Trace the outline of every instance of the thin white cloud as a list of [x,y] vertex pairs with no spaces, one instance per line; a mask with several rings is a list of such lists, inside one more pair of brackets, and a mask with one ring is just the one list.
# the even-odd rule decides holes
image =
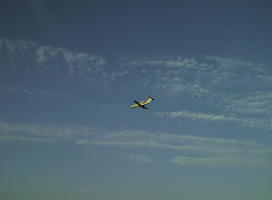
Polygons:
[[[224,166],[235,167],[252,167],[267,166],[270,162],[268,158],[272,155],[272,149],[265,145],[263,145],[254,141],[240,140],[235,140],[215,138],[200,137],[187,135],[181,135],[165,133],[166,134],[157,134],[140,131],[127,130],[122,132],[112,132],[101,135],[92,139],[82,139],[77,141],[76,144],[81,145],[109,146],[114,147],[132,148],[151,149],[169,151],[184,154],[169,161],[175,164],[185,166],[218,167]],[[139,158],[134,156],[133,159],[141,159]]]
[[224,115],[219,115],[203,113],[197,113],[185,111],[180,111],[178,112],[160,112],[154,113],[156,116],[174,118],[188,118],[194,120],[210,121],[223,122],[237,122],[240,120],[234,117],[228,117]]
[[264,119],[260,118],[246,117],[239,117],[241,118],[236,117],[223,115],[218,115],[209,113],[200,113],[184,111],[179,111],[175,112],[160,112],[154,113],[154,115],[160,117],[164,118],[183,119],[188,119],[195,120],[201,122],[207,122],[228,123],[232,123],[240,125],[244,127],[247,127],[259,129],[263,129],[272,130],[272,122],[270,118]]
[[[152,90],[157,90],[159,94],[189,99],[196,104],[200,104],[206,107],[216,109],[218,114],[214,114],[186,111],[179,111],[160,113],[155,114],[158,116],[163,116],[173,118],[184,118],[206,122],[234,123],[246,127],[261,129],[272,130],[271,120],[272,108],[271,104],[272,98],[270,90],[272,77],[269,69],[267,65],[244,61],[236,59],[227,58],[211,57],[193,58],[188,63],[188,59],[179,57],[170,56],[158,59],[154,58],[142,58],[132,62],[133,58],[130,58],[133,67],[145,66],[146,70],[149,70],[149,74],[153,73],[156,78],[152,86]],[[158,67],[151,71],[149,65]],[[179,66],[175,67],[169,68],[169,66]]]
[[26,142],[42,142],[42,143],[44,142],[49,143],[47,142],[51,142],[55,141],[53,139],[39,138],[35,137],[23,136],[18,136],[4,135],[0,135],[0,141],[11,141]]
[[255,159],[250,158],[234,157],[210,157],[204,158],[180,156],[177,156],[169,161],[173,163],[180,166],[188,166],[207,167],[256,167],[262,167],[267,165],[268,164],[267,160],[253,158]]
[[[272,108],[271,104],[272,98],[270,87],[272,83],[271,73],[266,65],[227,58],[210,57],[206,57],[193,64],[190,70],[185,70],[175,69],[177,75],[179,73],[179,79],[172,75],[168,77],[167,72],[161,79],[161,83],[156,86],[169,95],[182,95],[187,98],[189,97],[197,104],[216,109],[218,114],[210,113],[186,111],[162,112],[156,113],[156,116],[178,119],[190,119],[203,122],[232,123],[237,124],[243,127],[247,127],[259,129],[272,130],[272,122],[270,117],[272,113]],[[186,76],[191,77],[190,79],[186,79]]]
[[132,67],[137,67],[141,66],[148,67],[158,67],[171,68],[188,67],[192,67],[198,64],[197,60],[194,58],[187,58],[179,56],[164,56],[159,58],[157,57],[143,57],[139,58],[131,56],[122,56],[121,58],[121,62],[123,66]]
[[141,72],[154,82],[148,86],[154,91],[157,91],[158,94],[163,94],[169,96],[183,96],[194,100],[208,106],[223,110],[232,114],[245,113],[253,114],[268,113],[272,114],[272,109],[267,102],[271,102],[271,95],[269,95],[270,87],[272,83],[271,73],[267,65],[229,58],[209,57],[187,58],[176,56],[165,56],[160,58],[152,57],[144,57],[140,58],[134,57],[125,57],[120,61],[123,66],[128,68],[134,73],[137,69],[139,74]]
[[[0,141],[43,142],[62,142],[64,141],[78,145],[86,145],[103,146],[120,147],[132,149],[136,148],[145,150],[152,149],[160,151],[167,151],[175,153],[179,153],[186,157],[186,155],[193,159],[196,154],[200,160],[186,160],[179,158],[171,160],[174,163],[184,165],[201,165],[200,161],[205,163],[203,165],[222,165],[230,163],[239,164],[237,160],[241,159],[241,165],[245,162],[244,158],[250,158],[249,163],[265,162],[272,154],[272,149],[268,146],[254,141],[246,140],[235,140],[210,137],[202,137],[187,135],[183,135],[167,133],[152,133],[144,131],[131,130],[115,131],[116,132],[98,129],[86,126],[57,126],[4,122],[0,122]],[[140,162],[152,162],[151,158],[147,156],[143,156],[131,155],[130,158]]]
[[23,123],[18,123],[6,122],[0,121],[0,140],[17,140],[24,140],[22,139],[28,140],[28,138],[36,141],[38,142],[41,141],[48,141],[71,140],[74,136],[82,137],[91,136],[96,135],[99,131],[93,128],[84,126],[69,126],[71,127],[61,126],[43,125]]
[[181,135],[165,133],[157,134],[141,131],[126,130],[126,131],[115,132],[111,132],[100,135],[91,139],[86,138],[76,141],[76,144],[80,145],[87,144],[93,145],[114,146],[134,147],[143,148],[150,148],[163,150],[167,150],[181,152],[191,152],[217,155],[232,154],[250,153],[251,154],[268,154],[272,153],[271,149],[268,148],[254,141],[242,140],[235,140],[216,138],[199,137],[195,136],[185,135]]
[[[26,73],[39,70],[42,72],[54,72],[58,75],[61,72],[64,77],[68,73],[72,73],[73,76],[79,75],[85,76],[89,73],[93,73],[97,72],[102,71],[107,63],[106,59],[100,56],[98,56],[81,52],[75,52],[64,48],[39,45],[33,42],[21,40],[13,40],[0,37],[0,47],[5,50],[8,57],[12,58],[13,63],[8,63],[11,62],[7,60],[7,64],[15,64],[20,61],[20,70]],[[27,62],[27,65],[23,63],[23,56]],[[16,65],[11,66],[16,68]]]
[[[107,63],[106,59],[100,56],[79,52],[74,52],[64,48],[46,46],[42,46],[35,43],[21,40],[15,40],[0,38],[0,57],[5,66],[1,72],[1,82],[0,92],[11,95],[36,96],[45,96],[65,98],[72,97],[74,92],[71,83],[79,85],[82,87],[86,87],[90,88],[95,87],[103,87],[108,84],[109,86],[110,78],[106,78],[102,75],[105,70]],[[20,76],[20,84],[13,80],[18,79]],[[6,77],[10,77],[6,81]],[[32,80],[34,84],[30,84]]]
[[[38,71],[38,74],[45,74],[40,78],[50,77],[50,81],[54,80],[63,81],[62,85],[69,85],[71,81],[79,81],[83,87],[98,87],[101,89],[112,89],[118,85],[118,90],[127,91],[128,86],[135,88],[130,92],[140,91],[144,88],[158,95],[192,100],[193,102],[202,104],[207,107],[211,107],[230,114],[229,116],[245,115],[263,114],[272,115],[272,109],[270,105],[272,98],[270,90],[272,78],[268,65],[266,65],[227,58],[209,57],[197,57],[187,58],[179,56],[145,57],[121,56],[108,60],[102,57],[79,52],[75,52],[62,48],[58,48],[46,46],[40,46],[34,43],[24,41],[12,40],[0,38],[0,46],[7,50],[8,57],[20,66],[20,70],[25,74],[30,74]],[[50,94],[54,92],[61,94],[65,93],[69,96],[70,88],[65,88],[65,91],[54,91],[57,87],[57,83],[55,88],[38,88],[42,90],[47,90]],[[38,93],[22,84],[18,89],[30,91],[30,94]],[[27,65],[21,65],[23,59],[28,61]],[[11,63],[9,70],[17,64]]]
[[144,131],[130,130],[117,131],[115,132],[93,128],[88,126],[61,126],[43,125],[23,123],[0,122],[0,132],[1,136],[17,136],[24,137],[28,136],[54,140],[69,140],[73,141],[78,145],[87,144],[117,146],[141,146],[151,148],[165,149],[179,151],[214,152],[212,153],[240,152],[246,149],[250,152],[257,152],[260,150],[268,150],[266,147],[254,141],[246,140],[239,140],[205,137],[193,136],[186,134],[156,133],[152,133]]
[[242,115],[259,115],[263,116],[270,115],[272,114],[272,107],[271,103],[272,99],[272,92],[268,91],[267,92],[261,91],[250,95],[236,99],[235,99],[231,101],[225,105],[225,110],[228,110],[229,112],[236,113]]
[[[91,75],[91,73],[95,73],[103,70],[104,67],[107,62],[103,57],[101,57],[80,52],[75,52],[68,50],[64,48],[55,48],[48,46],[36,46],[36,58],[38,63],[40,67],[47,67],[46,71],[47,70],[51,70],[58,73],[63,72],[72,77],[79,76],[86,77],[87,75]],[[49,67],[45,64],[51,63],[52,67]],[[55,63],[61,63],[64,65],[59,65]]]

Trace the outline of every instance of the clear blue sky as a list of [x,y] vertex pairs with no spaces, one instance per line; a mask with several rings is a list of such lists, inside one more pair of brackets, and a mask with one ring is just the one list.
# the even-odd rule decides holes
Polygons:
[[[79,199],[121,199],[166,199],[243,200],[271,200],[272,132],[272,89],[272,38],[272,24],[271,3],[263,1],[244,2],[240,1],[113,1],[65,1],[4,0],[0,2],[0,186],[0,199],[16,200]],[[144,100],[149,96],[155,97],[155,101],[148,105],[148,110],[128,108],[136,100]]]

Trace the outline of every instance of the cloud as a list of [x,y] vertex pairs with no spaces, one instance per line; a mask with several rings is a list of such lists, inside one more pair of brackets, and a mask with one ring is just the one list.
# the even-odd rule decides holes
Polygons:
[[202,137],[183,134],[159,133],[154,133],[143,131],[133,130],[111,131],[85,126],[63,126],[43,125],[23,123],[2,122],[0,124],[0,132],[1,136],[10,137],[31,137],[39,139],[45,139],[53,141],[62,141],[64,140],[72,142],[78,145],[88,144],[95,145],[120,146],[153,148],[157,149],[177,151],[188,151],[202,153],[207,153],[218,154],[246,152],[257,154],[258,153],[272,153],[271,149],[257,142],[249,140],[242,140],[226,139],[210,137]]
[[102,71],[107,63],[106,59],[102,57],[80,52],[75,52],[64,48],[39,45],[33,42],[26,41],[22,40],[15,40],[0,38],[0,56],[2,61],[5,65],[2,70],[9,75],[14,75],[12,74],[17,72],[12,69],[17,69],[21,76],[29,74],[34,75],[42,74],[46,79],[49,74],[53,78],[66,79],[80,77],[80,78],[91,79],[98,75],[97,73]]
[[224,115],[219,115],[203,113],[197,113],[185,111],[180,111],[178,112],[160,112],[154,113],[155,116],[173,118],[186,118],[194,120],[208,121],[223,122],[237,122],[240,120],[234,117],[228,117]]
[[[20,107],[21,97],[26,95],[31,109],[33,102],[37,103],[35,97],[51,98],[57,98],[66,103],[66,111],[74,114],[75,107],[74,100],[78,100],[80,105],[85,105],[98,107],[109,108],[120,105],[120,98],[125,94],[129,96],[135,96],[152,93],[159,102],[157,109],[154,115],[163,119],[173,119],[177,121],[184,119],[194,120],[195,122],[231,124],[254,129],[271,130],[272,98],[271,88],[272,82],[271,70],[268,65],[227,58],[200,56],[188,58],[180,56],[140,57],[132,56],[114,56],[109,59],[103,57],[81,52],[75,52],[64,48],[47,46],[21,40],[13,40],[0,38],[0,95],[8,100],[12,98],[18,100],[18,107]],[[227,139],[212,137],[198,137],[185,132],[175,133],[161,132],[157,129],[152,132],[126,129],[117,131],[84,126],[59,126],[24,123],[0,122],[0,140],[12,142],[16,141],[33,142],[66,142],[78,145],[109,146],[113,148],[134,148],[148,150],[165,151],[178,156],[170,161],[175,164],[200,166],[253,165],[250,161],[258,163],[265,161],[271,156],[272,150],[268,145],[250,140]],[[131,155],[131,159],[148,160],[145,156]],[[179,106],[187,105],[187,110],[181,110]],[[111,97],[110,103],[105,96]],[[107,102],[102,102],[105,98]]]
[[205,122],[226,123],[232,123],[237,124],[243,127],[248,127],[252,128],[261,129],[272,130],[272,128],[271,119],[259,119],[251,117],[252,118],[246,117],[239,117],[241,118],[236,117],[223,115],[219,115],[208,113],[200,113],[184,111],[178,111],[174,112],[158,112],[154,113],[155,116],[163,118],[182,119],[188,119],[195,120],[201,122]]
[[78,91],[91,90],[104,87],[109,84],[110,79],[106,78],[102,75],[107,62],[103,57],[80,52],[74,52],[64,48],[46,46],[42,46],[35,43],[21,40],[15,40],[0,38],[0,56],[1,62],[0,85],[0,91],[1,95],[26,96],[38,97],[42,96],[65,99],[70,98],[76,98],[80,95]]
[[148,163],[152,162],[152,159],[147,155],[130,154],[129,157],[130,160],[134,162]]
[[248,167],[261,167],[266,165],[267,164],[267,160],[259,159],[253,158],[255,159],[248,158],[248,159],[240,157],[215,157],[201,158],[193,157],[177,156],[169,161],[173,163],[180,166],[188,166],[207,167],[243,167],[241,168]]
[[237,59],[216,57],[200,56],[189,58],[178,56],[146,57],[136,57],[130,56],[128,57],[121,57],[119,60],[121,67],[128,69],[127,75],[133,73],[138,77],[142,77],[141,82],[142,87],[149,87],[151,91],[161,96],[166,96],[181,99],[182,102],[190,100],[196,104],[215,109],[224,113],[230,113],[229,116],[249,113],[250,115],[263,113],[272,114],[272,110],[269,103],[272,99],[272,95],[269,95],[272,78],[268,65],[245,61]]
[[268,148],[254,141],[242,140],[236,140],[216,138],[201,137],[188,135],[182,135],[166,133],[151,133],[142,131],[128,130],[117,132],[107,132],[91,139],[85,138],[86,139],[77,140],[76,144],[80,145],[87,144],[94,145],[113,146],[136,147],[151,148],[161,150],[168,150],[180,152],[192,152],[206,154],[222,155],[227,154],[237,154],[242,153],[261,154],[272,153],[271,149]]
[[24,123],[20,123],[6,122],[0,121],[0,140],[4,140],[33,141],[40,142],[47,141],[45,142],[64,141],[69,141],[76,137],[80,138],[81,137],[91,136],[95,135],[100,131],[90,127],[82,126],[61,126],[43,125]]
[[21,136],[16,136],[4,135],[0,135],[0,141],[11,141],[26,142],[50,142],[54,141],[52,139],[40,138],[35,137]]
[[272,106],[270,102],[272,101],[272,92],[268,91],[267,92],[261,91],[252,94],[245,97],[238,98],[231,101],[227,104],[225,106],[225,110],[228,110],[229,112],[236,113],[240,115],[252,115],[267,116],[272,114]]
[[[216,167],[264,167],[271,164],[269,158],[272,154],[272,150],[270,147],[254,141],[246,140],[236,140],[217,138],[200,137],[188,135],[182,135],[166,133],[153,133],[141,131],[125,130],[127,131],[113,132],[108,132],[102,135],[100,135],[91,139],[83,139],[75,141],[77,145],[88,145],[103,146],[120,147],[132,149],[137,148],[148,150],[149,149],[154,149],[158,151],[167,151],[175,154],[179,153],[181,155],[170,160],[170,162],[178,165],[185,166]],[[131,160],[144,162],[148,160],[144,155],[143,157],[132,155]]]
[[160,67],[167,68],[192,67],[197,65],[197,60],[194,58],[186,58],[179,56],[164,56],[159,58],[157,57],[146,57],[138,58],[131,56],[122,56],[121,58],[123,66],[124,65],[130,67],[137,67],[141,66],[148,67]]
[[[171,162],[181,165],[220,165],[228,165],[229,163],[235,165],[243,165],[247,162],[252,166],[256,161],[256,166],[259,162],[268,163],[268,159],[272,154],[272,150],[269,146],[250,140],[239,140],[210,137],[203,137],[188,135],[165,133],[154,133],[143,131],[133,130],[111,131],[85,126],[61,126],[43,125],[22,123],[0,122],[0,141],[7,141],[11,142],[15,141],[26,142],[55,142],[53,143],[64,142],[71,143],[77,145],[86,145],[101,146],[120,147],[132,149],[145,149],[143,150],[153,149],[159,151],[167,151],[173,154],[179,153],[182,156],[172,160]],[[152,160],[149,156],[132,154],[128,157],[135,162],[151,162]],[[184,159],[184,157],[189,157],[188,159]],[[241,159],[241,163],[237,161]]]
[[[231,123],[246,127],[268,130],[272,130],[271,122],[272,106],[271,107],[272,96],[270,90],[270,85],[272,84],[271,71],[267,65],[235,59],[203,56],[192,59],[189,63],[186,58],[176,57],[170,57],[160,60],[160,64],[146,59],[142,59],[141,66],[146,62],[146,66],[153,64],[157,66],[161,66],[157,72],[158,78],[152,89],[158,90],[163,94],[180,100],[180,104],[188,104],[188,102],[202,108],[207,108],[201,110],[212,110],[214,113],[191,111],[182,111],[178,110],[169,112],[158,112],[154,115],[174,119],[189,119],[204,122]],[[174,63],[179,61],[179,67],[171,68],[165,63]]]
[[[240,119],[240,115],[272,115],[272,108],[269,103],[272,99],[270,88],[272,81],[271,71],[267,65],[235,59],[203,56],[199,56],[188,58],[180,56],[141,57],[120,55],[107,59],[103,57],[85,53],[71,51],[65,48],[44,46],[33,43],[20,40],[12,40],[0,38],[1,62],[5,63],[1,75],[2,84],[1,91],[8,90],[2,85],[8,85],[15,91],[30,91],[24,94],[40,95],[39,90],[48,92],[50,94],[59,94],[59,96],[64,96],[77,97],[79,89],[91,91],[103,91],[107,92],[114,91],[122,93],[128,91],[128,87],[134,90],[129,90],[129,94],[132,95],[151,91],[155,95],[180,100],[182,104],[187,101],[209,108],[215,109],[220,113],[229,113],[229,116],[234,116]],[[23,77],[35,77],[35,84],[30,84],[32,80],[25,78],[18,85],[14,80],[16,76]]]

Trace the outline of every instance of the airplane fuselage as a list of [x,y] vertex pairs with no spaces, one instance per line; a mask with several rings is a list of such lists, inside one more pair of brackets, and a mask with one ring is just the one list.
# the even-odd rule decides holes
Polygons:
[[148,108],[144,106],[146,105],[153,101],[155,99],[149,96],[149,98],[145,101],[139,101],[139,102],[135,100],[133,101],[136,103],[130,106],[132,108],[140,107],[144,109],[148,109]]

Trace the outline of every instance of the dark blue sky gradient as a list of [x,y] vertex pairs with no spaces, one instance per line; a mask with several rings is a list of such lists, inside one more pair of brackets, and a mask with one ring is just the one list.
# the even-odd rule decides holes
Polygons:
[[0,23],[2,36],[7,36],[17,39],[34,40],[38,42],[70,48],[90,53],[94,52],[102,54],[137,54],[141,55],[172,54],[184,54],[189,55],[198,54],[241,57],[257,57],[271,52],[272,39],[271,8],[271,3],[260,1],[243,2],[239,1],[154,1],[106,1],[96,1],[58,2],[49,0],[43,3],[48,24],[44,24],[36,15],[32,7],[25,1],[16,1],[1,1],[1,18]]

